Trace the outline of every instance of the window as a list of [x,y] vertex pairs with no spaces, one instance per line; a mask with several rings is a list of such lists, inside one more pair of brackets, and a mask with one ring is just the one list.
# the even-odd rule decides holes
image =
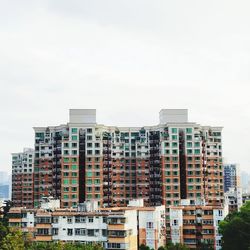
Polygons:
[[149,228],[154,228],[153,223],[154,222],[147,222],[146,227]]
[[71,161],[73,162],[77,162],[77,158],[72,158]]
[[174,183],[178,183],[179,179],[178,181],[178,178],[174,178],[173,181]]
[[88,217],[88,221],[89,223],[93,223],[93,217]]
[[100,179],[95,179],[94,182],[94,184],[100,184]]
[[77,165],[73,165],[71,166],[72,170],[77,170]]
[[49,229],[43,228],[38,228],[37,231],[37,235],[50,235],[50,233]]
[[72,179],[72,184],[77,184],[77,180],[76,179]]
[[77,140],[77,136],[75,135],[74,135],[70,138],[74,141],[75,140]]
[[122,243],[108,243],[108,248],[111,249],[119,249],[124,247],[120,244]]
[[52,228],[52,235],[58,235],[58,228]]
[[58,223],[58,217],[52,217],[52,223],[56,223],[54,224]]
[[92,128],[88,128],[87,131],[87,133],[92,133]]
[[77,132],[77,128],[72,128],[71,130],[72,134],[78,133]]
[[64,162],[67,162],[65,163],[69,162],[69,158],[64,158],[64,160],[63,158]]
[[171,172],[170,171],[166,171],[165,174],[166,176],[170,176],[171,174]]
[[[100,176],[100,172],[95,172],[94,176],[95,174],[95,177],[99,177]],[[122,175],[122,174],[121,173],[121,175]]]
[[72,223],[72,217],[67,217],[67,223]]
[[199,155],[200,153],[200,149],[195,149],[194,151],[196,155]]
[[166,181],[168,183],[172,182],[171,181],[171,179],[167,178]]
[[72,236],[73,234],[73,229],[67,229],[67,234],[68,236]]
[[93,175],[93,173],[91,172],[86,172],[86,176],[88,177],[92,177]]
[[75,223],[86,223],[86,217],[81,216],[77,216],[76,218],[75,216]]
[[68,185],[69,184],[69,180],[68,179],[64,179],[63,182],[63,184]]
[[90,184],[88,185],[92,184],[92,180],[91,179],[87,179],[87,184]]
[[77,150],[72,150],[72,155],[77,155]]
[[172,149],[172,154],[174,155],[178,154],[178,150],[174,149],[173,151]]
[[173,134],[176,134],[177,132],[177,128],[172,128],[171,130]]
[[178,226],[178,220],[173,220],[172,226]]
[[86,229],[80,228],[76,228],[75,231],[75,235],[80,235],[85,236],[86,234]]
[[94,236],[94,229],[89,229],[87,230],[88,232],[88,236]]
[[177,135],[172,135],[172,140],[177,140]]

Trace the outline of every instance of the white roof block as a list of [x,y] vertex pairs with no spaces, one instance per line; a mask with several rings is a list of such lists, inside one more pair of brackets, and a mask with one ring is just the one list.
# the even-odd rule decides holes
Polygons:
[[162,109],[160,112],[160,124],[173,123],[187,123],[188,121],[188,110],[186,109]]
[[96,124],[96,109],[70,109],[69,114],[69,122],[71,123],[75,123],[92,124]]

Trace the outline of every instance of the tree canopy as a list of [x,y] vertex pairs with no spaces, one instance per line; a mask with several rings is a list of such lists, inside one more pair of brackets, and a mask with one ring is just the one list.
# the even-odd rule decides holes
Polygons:
[[246,250],[250,248],[250,202],[248,202],[243,206],[242,206],[239,212],[235,212],[228,215],[224,220],[220,222],[219,228],[220,232],[222,235],[222,249],[225,250],[233,250],[237,249]]
[[189,249],[188,247],[184,245],[179,243],[175,244],[174,244],[170,242],[164,247],[159,247],[158,250],[189,250]]

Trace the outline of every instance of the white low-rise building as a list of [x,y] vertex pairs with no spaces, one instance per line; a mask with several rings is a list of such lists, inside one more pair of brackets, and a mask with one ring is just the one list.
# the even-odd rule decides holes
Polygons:
[[225,195],[225,204],[228,206],[229,212],[239,211],[241,206],[243,205],[242,194],[242,188],[238,187],[234,187],[236,188],[229,188],[229,191],[225,192],[224,197]]
[[25,232],[30,232],[34,241],[48,241],[75,242],[90,244],[94,243],[102,245],[106,249],[121,249],[138,250],[139,245],[144,244],[154,249],[158,248],[165,245],[165,206],[147,207],[143,207],[143,201],[136,202],[134,200],[129,207],[98,208],[94,202],[86,202],[78,206],[78,209],[65,209],[56,208],[57,203],[49,203],[56,206],[44,205],[43,208],[37,209],[15,208],[11,208],[9,214],[9,226],[20,227]]

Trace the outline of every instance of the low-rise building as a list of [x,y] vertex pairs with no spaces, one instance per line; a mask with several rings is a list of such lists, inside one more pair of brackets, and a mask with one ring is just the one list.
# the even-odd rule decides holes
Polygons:
[[230,213],[235,211],[239,211],[241,206],[243,205],[242,194],[242,188],[238,187],[234,188],[229,188],[229,190],[224,194],[225,198],[225,205],[227,205]]
[[250,193],[244,193],[242,196],[242,203],[244,204],[249,201],[250,201]]
[[169,213],[170,217],[171,239],[173,243],[181,243],[186,245],[191,249],[196,249],[203,244],[209,245],[217,250],[221,248],[221,236],[218,231],[218,226],[220,221],[223,220],[227,213],[227,209],[222,207],[212,206],[206,206],[203,204],[197,204],[191,205],[189,201],[185,200],[178,206],[170,206],[170,211]]
[[9,214],[9,226],[20,227],[23,232],[29,232],[34,241],[54,241],[88,243],[99,243],[106,249],[122,249],[137,250],[140,244],[144,244],[152,248],[157,249],[161,246],[165,245],[165,206],[149,207],[138,206],[104,208],[100,209],[92,203],[87,202],[76,209],[60,208],[42,205],[40,209],[11,208]]

